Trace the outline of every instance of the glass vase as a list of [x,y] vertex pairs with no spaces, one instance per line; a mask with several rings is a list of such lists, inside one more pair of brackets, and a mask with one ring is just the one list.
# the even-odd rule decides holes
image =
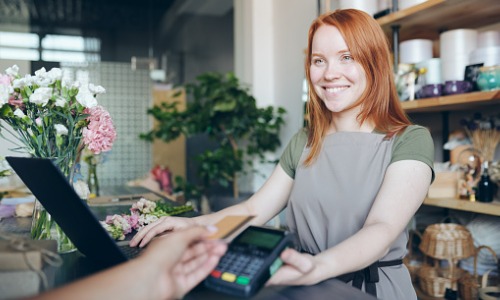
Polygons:
[[[57,240],[57,249],[59,253],[67,253],[75,251],[77,249],[70,239],[69,239],[64,232],[51,216],[45,209],[38,199],[35,199],[34,211],[33,212],[31,230],[31,238],[35,240]],[[72,183],[74,165],[74,161],[66,159],[53,159],[70,183]]]
[[57,251],[60,253],[67,253],[75,251],[76,247],[50,215],[36,198],[35,201],[33,216],[31,230],[31,238],[37,240],[57,240]]
[[97,173],[97,164],[90,163],[88,166],[87,184],[89,188],[90,193],[90,197],[96,197],[100,195],[99,184]]

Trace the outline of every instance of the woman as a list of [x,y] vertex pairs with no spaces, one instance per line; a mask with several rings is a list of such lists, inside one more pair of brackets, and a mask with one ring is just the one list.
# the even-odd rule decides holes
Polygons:
[[434,148],[431,136],[425,128],[411,124],[400,105],[394,82],[388,43],[382,29],[371,16],[358,10],[348,9],[326,13],[314,21],[309,30],[306,72],[309,87],[308,118],[308,129],[299,131],[290,141],[273,173],[260,190],[245,202],[212,214],[190,219],[166,218],[145,228],[131,241],[131,245],[143,246],[153,237],[159,233],[197,224],[212,224],[226,215],[248,214],[256,215],[253,224],[264,224],[287,206],[287,226],[298,235],[301,252],[290,249],[283,252],[281,258],[286,264],[269,280],[268,284],[283,285],[311,285],[332,277],[338,277],[383,299],[417,299],[408,271],[401,261],[406,252],[407,233],[405,227],[422,203],[433,177]]

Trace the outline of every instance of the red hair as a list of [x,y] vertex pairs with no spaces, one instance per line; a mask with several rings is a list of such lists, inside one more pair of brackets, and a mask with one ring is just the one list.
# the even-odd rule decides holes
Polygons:
[[319,27],[323,25],[335,26],[340,32],[344,39],[354,60],[359,63],[365,72],[367,88],[356,102],[351,107],[361,105],[361,110],[357,117],[361,124],[367,120],[375,123],[375,130],[385,133],[388,138],[403,131],[411,123],[401,106],[395,85],[389,43],[379,24],[369,15],[363,11],[352,9],[344,9],[326,13],[317,18],[310,27],[308,37],[308,45],[305,69],[309,93],[309,100],[306,107],[308,118],[308,145],[311,150],[304,164],[310,165],[315,159],[319,153],[322,141],[329,127],[332,117],[332,112],[328,110],[314,90],[310,77],[312,43],[314,35]]

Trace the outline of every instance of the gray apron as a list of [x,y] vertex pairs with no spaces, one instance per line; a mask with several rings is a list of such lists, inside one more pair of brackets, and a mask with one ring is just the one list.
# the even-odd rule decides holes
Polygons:
[[[295,178],[287,209],[287,222],[289,229],[297,234],[300,246],[304,252],[316,254],[336,245],[353,235],[361,229],[365,221],[381,185],[391,158],[394,139],[385,139],[385,135],[376,133],[340,132],[325,136],[320,153],[315,163],[308,167],[304,167],[302,163],[309,153],[309,149],[305,148],[302,154],[299,165],[296,170]],[[376,285],[377,298],[386,300],[417,299],[408,271],[403,264],[392,266],[378,267],[378,281]],[[406,253],[407,232],[403,231],[391,247],[389,253],[379,262],[398,260],[402,259]]]

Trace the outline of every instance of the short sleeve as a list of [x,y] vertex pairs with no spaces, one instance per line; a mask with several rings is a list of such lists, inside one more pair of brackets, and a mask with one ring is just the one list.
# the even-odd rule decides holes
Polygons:
[[431,168],[432,174],[432,182],[435,177],[433,166],[434,164],[434,145],[432,137],[428,129],[424,127],[416,125],[412,125],[407,127],[401,135],[397,136],[393,147],[391,163],[402,160],[417,160],[426,164]]
[[305,129],[302,129],[293,136],[288,144],[285,149],[279,161],[280,165],[285,172],[294,180],[295,175],[295,171],[298,165],[305,146],[307,142],[307,134]]

